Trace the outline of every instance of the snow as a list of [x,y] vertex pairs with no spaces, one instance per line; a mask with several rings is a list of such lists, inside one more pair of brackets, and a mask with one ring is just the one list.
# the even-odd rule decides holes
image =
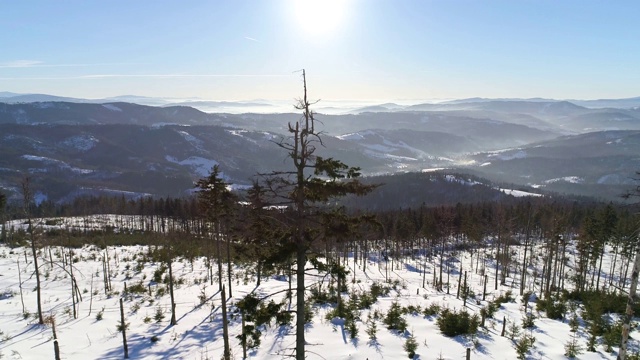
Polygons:
[[363,140],[364,138],[364,136],[359,133],[355,132],[357,133],[353,133],[342,135],[336,136],[336,138],[343,140],[350,141],[354,141]]
[[55,103],[51,102],[33,102],[35,103],[31,103],[32,107],[38,108],[41,109],[46,109],[53,108],[55,107]]
[[482,184],[478,182],[460,178],[454,175],[448,174],[446,176],[445,174],[445,179],[450,182],[455,182],[459,183],[463,185],[471,186],[478,185],[482,185]]
[[510,195],[516,197],[528,197],[526,196],[533,197],[541,197],[542,195],[540,194],[523,191],[519,190],[507,189],[499,188],[500,191],[508,195]]
[[155,123],[150,126],[155,129],[161,128],[165,126],[177,126],[184,127],[188,127],[191,125],[180,124],[176,123],[162,122],[158,122],[160,123]]
[[[222,353],[221,302],[217,284],[209,285],[206,258],[196,257],[193,262],[179,257],[172,264],[174,277],[182,283],[175,288],[177,325],[169,325],[170,299],[165,286],[151,281],[160,264],[149,260],[147,254],[151,246],[107,246],[105,250],[92,245],[72,250],[74,274],[82,298],[78,306],[78,317],[74,318],[71,311],[70,278],[61,260],[71,250],[57,247],[39,249],[44,316],[54,315],[62,359],[122,359],[122,334],[116,330],[120,317],[119,302],[123,298],[129,355],[133,359],[219,359]],[[325,319],[331,305],[313,305],[314,316],[305,333],[309,359],[407,359],[403,345],[409,334],[413,334],[418,344],[416,359],[464,359],[465,350],[470,347],[472,360],[516,359],[514,341],[500,335],[503,316],[510,323],[520,324],[525,310],[518,295],[519,272],[515,271],[494,291],[494,271],[485,271],[488,277],[487,298],[482,300],[485,267],[492,270],[493,258],[489,248],[485,265],[473,272],[479,254],[470,259],[469,252],[452,252],[450,290],[436,291],[431,282],[438,269],[436,260],[428,261],[420,255],[385,262],[382,243],[374,243],[364,272],[362,261],[355,262],[352,254],[347,254],[345,266],[349,271],[347,285],[350,293],[367,290],[375,283],[391,287],[390,293],[380,297],[370,310],[361,310],[356,324],[359,329],[357,338],[351,339],[342,318]],[[51,358],[53,349],[51,326],[38,325],[34,315],[36,308],[35,278],[29,248],[11,248],[3,244],[0,248],[0,313],[2,321],[0,352],[5,358],[40,359]],[[377,321],[377,339],[370,340],[365,330],[369,316],[377,311],[384,314],[394,301],[405,307],[410,305],[425,308],[433,304],[446,308],[478,313],[480,309],[507,291],[513,292],[516,301],[504,303],[474,338],[462,336],[450,338],[441,334],[436,323],[437,316],[425,316],[419,313],[403,314],[409,328],[403,333],[387,330],[381,321]],[[527,309],[536,316],[535,326],[530,333],[537,339],[527,359],[563,359],[564,349],[572,334],[566,320],[551,320],[535,310],[535,298]],[[261,295],[280,293],[273,296],[275,301],[283,300],[288,281],[287,275],[270,275],[256,288],[254,274],[247,268],[235,265],[233,272],[233,293],[228,302],[232,310],[236,302],[251,292]],[[294,327],[271,324],[262,328],[261,347],[248,351],[249,359],[280,359],[290,355],[295,343]],[[115,215],[101,215],[74,218],[32,219],[38,229],[62,229],[71,224],[91,229],[119,224],[139,228],[149,218]],[[539,292],[539,285],[532,274],[543,267],[543,241],[535,240],[529,258],[533,260],[525,289]],[[242,352],[237,336],[241,330],[240,317],[230,315],[229,338],[234,358],[240,359]],[[456,295],[460,268],[468,272],[468,285],[475,295],[464,304]],[[616,353],[605,353],[602,345],[598,344],[595,353],[583,352],[578,359],[616,359]],[[112,291],[104,290],[102,259],[107,253]],[[522,246],[512,245],[509,250],[515,258],[513,264],[521,264]],[[130,287],[140,284],[144,292],[124,294],[125,283]],[[582,327],[576,335],[583,348],[588,335]],[[613,253],[607,248],[603,268],[609,269]],[[630,344],[637,348],[638,328],[633,326]],[[24,220],[15,220],[7,225],[26,227]],[[574,257],[567,256],[567,267],[571,270],[574,265]],[[423,288],[422,272],[424,267],[428,284]],[[155,315],[158,310],[165,316],[156,322]],[[315,286],[316,277],[308,277],[309,285]],[[573,243],[568,250],[568,255],[576,251]],[[22,311],[21,291],[27,313]],[[203,305],[199,299],[202,293],[206,301]],[[291,307],[295,310],[295,297]]]
[[214,166],[218,164],[217,161],[196,156],[192,156],[183,160],[179,160],[176,158],[168,155],[164,157],[167,161],[181,165],[190,167],[194,172],[196,174],[201,177],[205,177],[209,175],[210,171]]
[[425,169],[422,169],[423,174],[424,173],[435,172],[443,170],[446,170],[446,168],[429,168]]
[[598,184],[618,184],[622,183],[621,178],[619,174],[608,174],[599,178],[597,181]]
[[257,144],[257,141],[249,137],[242,135],[249,132],[246,130],[241,129],[239,130],[225,130],[229,133],[234,136],[236,136],[242,138],[251,142],[255,144]]
[[102,106],[107,109],[112,111],[121,112],[122,112],[122,109],[112,104],[103,104]]
[[546,180],[545,183],[549,184],[552,183],[559,182],[561,181],[576,184],[583,183],[584,179],[580,177],[576,176],[566,176],[568,177],[563,177]]
[[513,153],[508,154],[503,152],[494,152],[490,153],[489,157],[493,157],[506,161],[515,159],[519,159],[526,158],[527,154],[525,150],[520,150]]
[[[84,169],[70,166],[70,165],[62,161],[46,157],[31,155],[22,155],[22,158],[32,161],[38,161],[43,163],[47,165],[53,165],[58,167],[61,169],[65,169],[77,174],[89,174],[94,172],[94,170]],[[30,169],[30,171],[35,172],[47,172],[47,169],[41,168],[36,168],[34,169]]]
[[195,148],[200,151],[204,151],[203,145],[203,141],[199,139],[185,131],[177,131],[179,135],[180,135],[187,141]]
[[95,147],[99,140],[94,137],[90,135],[78,135],[76,136],[70,137],[64,140],[62,144],[70,148],[76,149],[76,150],[85,152],[90,150]]
[[34,194],[33,199],[36,206],[40,205],[43,202],[48,200],[48,196],[45,194],[39,191]]

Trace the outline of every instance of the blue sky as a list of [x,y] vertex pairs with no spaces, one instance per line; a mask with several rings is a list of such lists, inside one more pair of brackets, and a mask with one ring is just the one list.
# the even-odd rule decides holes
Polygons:
[[2,1],[0,8],[0,91],[95,98],[128,94],[169,97],[196,97],[221,100],[290,99],[300,94],[299,69],[306,68],[311,97],[324,99],[413,100],[477,97],[543,97],[563,99],[618,98],[640,96],[640,1],[511,0],[507,1],[339,0],[120,1],[66,0],[62,1]]

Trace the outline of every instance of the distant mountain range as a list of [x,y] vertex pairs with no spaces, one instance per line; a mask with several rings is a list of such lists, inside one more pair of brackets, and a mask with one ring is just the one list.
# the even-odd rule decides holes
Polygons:
[[[204,112],[191,106],[244,109],[278,107],[262,100],[244,102],[210,101],[173,102],[151,98],[125,96],[115,99],[87,100],[1,92],[0,97],[0,186],[15,199],[19,198],[19,180],[26,174],[31,174],[42,198],[65,201],[82,194],[100,194],[179,196],[192,192],[193,181],[206,175],[213,164],[219,164],[227,179],[239,185],[248,185],[255,173],[287,169],[287,155],[275,144],[288,135],[287,123],[297,121],[301,115],[292,113],[244,113]],[[388,103],[361,108],[341,114],[317,115],[325,133],[324,146],[319,148],[321,155],[334,157],[361,168],[366,175],[385,175],[437,168],[474,174],[497,183],[508,182],[532,191],[562,192],[611,199],[634,186],[634,175],[640,164],[640,117],[640,98],[584,102],[541,99],[466,99],[434,104],[403,105]],[[157,106],[137,104],[147,101]],[[596,108],[599,103],[612,107]]]

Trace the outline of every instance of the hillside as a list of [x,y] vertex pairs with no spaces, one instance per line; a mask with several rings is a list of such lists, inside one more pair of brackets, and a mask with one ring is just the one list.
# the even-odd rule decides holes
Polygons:
[[[640,127],[640,113],[637,109],[613,108],[587,108],[563,101],[469,99],[439,104],[400,105],[389,103],[356,114],[318,115],[324,130],[323,144],[318,150],[321,156],[337,158],[361,168],[364,175],[383,175],[443,168],[475,174],[497,183],[505,182],[525,186],[543,187],[551,191],[612,199],[632,186],[637,164],[637,131]],[[239,185],[247,185],[256,173],[283,169],[285,156],[275,143],[288,136],[287,123],[299,120],[298,114],[237,114],[207,113],[188,106],[172,106],[158,107],[119,102],[101,104],[86,102],[33,102],[29,103],[0,103],[0,185],[14,200],[18,198],[19,180],[27,173],[31,173],[42,197],[60,202],[78,195],[108,193],[128,195],[180,196],[188,194],[194,180],[200,178],[215,164],[219,164],[228,180]],[[209,106],[264,106],[268,102],[208,102]]]

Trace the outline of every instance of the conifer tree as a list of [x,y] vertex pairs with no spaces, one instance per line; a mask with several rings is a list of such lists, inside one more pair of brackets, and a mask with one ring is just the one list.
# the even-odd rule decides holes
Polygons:
[[295,254],[296,296],[296,341],[295,356],[297,360],[305,360],[305,265],[313,243],[321,238],[322,232],[313,227],[318,223],[310,220],[324,212],[321,205],[325,205],[332,199],[351,194],[360,196],[369,193],[376,186],[362,184],[358,179],[360,172],[358,167],[350,167],[339,160],[317,156],[316,151],[318,146],[323,146],[322,133],[316,126],[315,114],[310,108],[312,104],[308,100],[305,70],[302,70],[303,88],[303,96],[294,107],[302,112],[301,120],[288,124],[289,138],[282,140],[276,144],[287,152],[293,166],[292,171],[276,172],[271,173],[271,184],[277,184],[278,189],[286,189],[286,198],[290,208],[289,232],[292,248]]
[[[221,242],[222,222],[230,215],[233,196],[230,191],[227,184],[220,174],[218,165],[215,165],[207,178],[201,179],[195,184],[198,189],[199,200],[207,221],[211,225],[210,231],[216,243],[219,288],[221,292],[221,298],[224,348],[223,359],[228,360],[231,358],[228,335],[228,320],[226,314],[226,293],[222,278],[222,257]],[[229,240],[227,237],[227,245]]]
[[5,194],[0,191],[0,227],[1,225],[0,234],[0,242],[6,242],[6,234],[5,215],[4,217],[7,199]]

